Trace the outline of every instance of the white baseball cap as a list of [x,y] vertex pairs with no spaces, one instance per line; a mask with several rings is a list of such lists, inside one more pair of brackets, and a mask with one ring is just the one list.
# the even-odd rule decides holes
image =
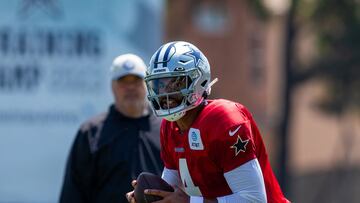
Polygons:
[[116,57],[113,62],[110,69],[111,77],[112,80],[116,80],[122,77],[129,75],[134,75],[144,79],[145,76],[147,67],[144,62],[139,56],[132,54],[124,54]]

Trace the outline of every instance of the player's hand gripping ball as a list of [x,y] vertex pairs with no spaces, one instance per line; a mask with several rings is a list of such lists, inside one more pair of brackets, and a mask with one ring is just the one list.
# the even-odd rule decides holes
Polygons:
[[144,194],[144,190],[147,189],[157,189],[172,192],[174,191],[173,187],[171,186],[165,181],[160,177],[151,173],[146,172],[142,172],[138,177],[137,179],[137,183],[136,187],[134,191],[134,196],[137,203],[150,203],[156,201],[158,201],[162,199],[162,197],[153,195]]

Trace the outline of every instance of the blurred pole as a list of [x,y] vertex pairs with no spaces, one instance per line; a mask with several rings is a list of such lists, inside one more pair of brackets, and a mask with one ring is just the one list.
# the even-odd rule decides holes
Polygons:
[[285,194],[285,195],[289,195],[291,189],[289,183],[289,179],[290,177],[288,169],[288,158],[289,154],[288,147],[288,143],[289,127],[291,116],[292,111],[291,98],[291,94],[293,91],[294,84],[293,75],[292,64],[294,52],[294,40],[296,31],[295,30],[295,21],[296,8],[299,0],[291,0],[290,6],[286,20],[285,26],[285,37],[284,60],[284,75],[285,79],[284,84],[283,105],[282,116],[280,121],[279,134],[280,138],[279,151],[279,167],[278,165],[279,171],[278,177],[279,179],[279,183]]

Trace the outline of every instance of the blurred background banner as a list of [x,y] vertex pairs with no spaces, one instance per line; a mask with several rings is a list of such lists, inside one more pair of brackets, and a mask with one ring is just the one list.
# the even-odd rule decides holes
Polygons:
[[56,202],[60,191],[65,163],[69,149],[80,123],[89,117],[107,109],[112,100],[110,89],[110,79],[108,71],[114,57],[120,54],[131,52],[140,55],[145,61],[149,61],[151,54],[160,46],[162,38],[162,10],[163,4],[161,0],[109,0],[105,2],[101,0],[15,0],[11,1],[0,0],[0,202]]
[[360,24],[360,4],[358,0],[326,0],[318,1],[296,0],[90,0],[0,0],[0,202],[56,202],[62,182],[67,154],[79,124],[90,116],[106,109],[111,101],[110,86],[108,71],[114,56],[128,52],[137,53],[147,62],[154,51],[164,42],[179,40],[191,42],[201,49],[208,58],[211,65],[212,76],[220,79],[212,89],[211,98],[223,98],[240,102],[249,108],[258,124],[266,145],[272,166],[287,197],[293,202],[360,202],[360,194],[357,190],[360,186]]

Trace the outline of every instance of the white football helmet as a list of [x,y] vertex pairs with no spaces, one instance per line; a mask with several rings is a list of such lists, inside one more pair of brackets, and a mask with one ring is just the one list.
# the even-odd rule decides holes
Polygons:
[[170,42],[160,47],[151,58],[145,79],[147,85],[148,95],[148,99],[156,115],[170,121],[176,121],[186,114],[185,112],[197,106],[210,94],[211,86],[214,82],[211,82],[210,66],[208,60],[199,49],[190,43],[181,41],[177,41],[175,42]]

